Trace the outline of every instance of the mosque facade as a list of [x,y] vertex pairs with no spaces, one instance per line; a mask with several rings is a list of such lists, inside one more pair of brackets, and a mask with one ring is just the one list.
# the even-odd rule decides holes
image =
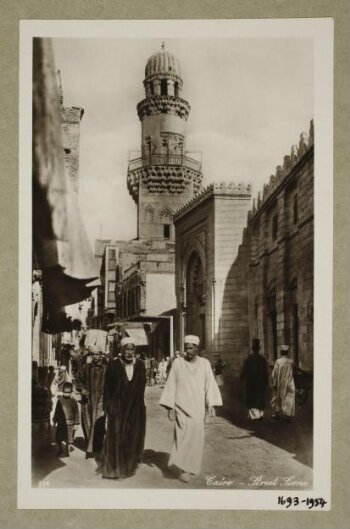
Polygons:
[[283,164],[278,166],[250,210],[250,187],[239,184],[212,184],[176,212],[175,217],[176,250],[177,346],[182,347],[184,333],[198,334],[207,357],[213,362],[220,355],[227,361],[227,373],[238,375],[253,338],[260,339],[261,350],[272,368],[282,344],[288,344],[296,367],[308,372],[313,372],[313,307],[314,285],[314,145],[313,121],[308,133],[301,133],[299,144],[293,146],[290,154],[284,157]]
[[[115,297],[109,287],[103,299],[115,298],[114,318],[158,322],[157,318],[168,318],[174,330],[174,348],[182,351],[184,334],[188,333],[200,336],[202,352],[213,362],[220,355],[227,361],[228,371],[237,376],[253,338],[259,338],[263,353],[272,365],[282,344],[289,343],[296,366],[312,372],[313,343],[313,122],[308,135],[303,132],[299,142],[284,159],[251,207],[251,185],[232,182],[211,184],[203,189],[201,162],[186,150],[186,125],[191,107],[182,96],[183,83],[179,61],[163,47],[146,62],[144,82],[145,97],[136,107],[141,126],[141,149],[138,157],[129,161],[127,175],[128,191],[137,205],[137,237],[131,241],[116,242]],[[169,328],[158,326],[169,337]],[[160,347],[164,349],[164,341],[160,340]]]

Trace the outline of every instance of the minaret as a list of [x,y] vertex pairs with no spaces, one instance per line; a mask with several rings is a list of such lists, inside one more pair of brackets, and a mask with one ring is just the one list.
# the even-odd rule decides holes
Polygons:
[[190,109],[189,103],[180,97],[183,84],[179,63],[176,57],[164,49],[164,42],[161,51],[151,56],[146,63],[144,84],[146,97],[137,106],[138,116],[141,122],[141,157],[129,161],[127,182],[129,191],[138,206],[138,239],[174,239],[172,216],[176,210],[191,199],[200,189],[202,178],[201,163],[191,157],[185,148],[185,129]]
[[78,193],[79,187],[79,166],[80,144],[80,123],[84,113],[84,109],[77,107],[64,107],[63,104],[64,100],[63,96],[63,92],[60,69],[57,71],[58,91],[58,95],[59,99],[62,124],[62,139],[64,151],[64,165],[66,173],[71,182],[74,191]]

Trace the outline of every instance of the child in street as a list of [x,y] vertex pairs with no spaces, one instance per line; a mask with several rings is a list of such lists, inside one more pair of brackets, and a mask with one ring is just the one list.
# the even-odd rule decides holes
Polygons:
[[73,386],[71,382],[65,382],[63,385],[63,396],[58,397],[53,420],[56,427],[56,440],[58,447],[57,457],[63,455],[62,443],[66,443],[66,451],[65,455],[69,456],[73,448],[72,446],[76,429],[80,422],[78,405],[76,401],[72,396]]

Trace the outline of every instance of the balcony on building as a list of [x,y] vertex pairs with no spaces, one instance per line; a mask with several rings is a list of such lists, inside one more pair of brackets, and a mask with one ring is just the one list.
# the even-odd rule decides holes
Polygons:
[[197,160],[189,155],[192,153],[187,153],[185,154],[154,154],[140,157],[129,160],[128,173],[141,169],[145,167],[156,166],[179,166],[201,173],[201,161]]

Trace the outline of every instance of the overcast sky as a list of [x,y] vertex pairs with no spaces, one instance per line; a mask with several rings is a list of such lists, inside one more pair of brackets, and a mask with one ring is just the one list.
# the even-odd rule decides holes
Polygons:
[[[187,124],[186,147],[188,151],[202,151],[204,185],[214,181],[251,182],[254,197],[283,160],[283,156],[290,153],[291,146],[299,141],[300,132],[309,130],[309,122],[313,117],[313,62],[312,41],[307,39],[276,38],[266,39],[164,39],[166,49],[177,57],[180,63],[184,82],[182,96],[192,107]],[[141,126],[136,111],[136,105],[144,96],[144,70],[148,57],[161,49],[162,39],[133,39],[54,39],[56,68],[61,70],[65,106],[82,106],[85,112],[81,125],[80,152],[80,203],[86,227],[91,241],[98,238],[130,239],[136,237],[136,206],[128,193],[126,181],[129,151],[140,151]]]

